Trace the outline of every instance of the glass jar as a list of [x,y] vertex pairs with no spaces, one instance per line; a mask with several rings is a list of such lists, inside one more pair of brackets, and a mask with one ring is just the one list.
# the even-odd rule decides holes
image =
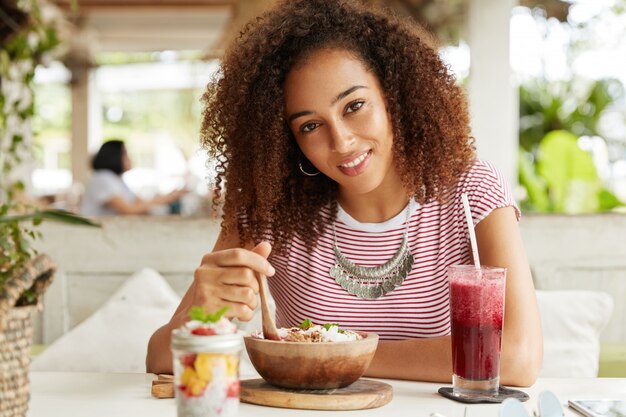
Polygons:
[[229,417],[238,415],[239,401],[239,363],[242,346],[242,333],[222,334],[205,336],[192,334],[185,328],[172,331],[172,348],[176,403],[179,417]]

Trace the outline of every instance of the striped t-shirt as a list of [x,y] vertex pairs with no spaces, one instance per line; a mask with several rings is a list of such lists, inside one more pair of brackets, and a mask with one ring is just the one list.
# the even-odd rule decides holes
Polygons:
[[[344,290],[328,273],[335,262],[333,228],[326,228],[312,252],[308,253],[301,237],[294,238],[287,256],[271,255],[269,260],[276,269],[276,274],[268,279],[270,291],[276,302],[276,318],[279,328],[297,325],[307,318],[317,324],[339,323],[341,327],[376,333],[383,339],[392,340],[441,336],[450,334],[448,282],[445,269],[451,264],[471,264],[471,251],[461,196],[462,192],[468,194],[474,224],[478,223],[496,208],[514,206],[518,217],[519,213],[509,188],[502,176],[490,163],[478,160],[460,180],[450,200],[443,203],[433,202],[421,205],[414,201],[409,203],[410,214],[408,236],[409,247],[414,259],[413,268],[401,285],[378,299],[360,299]],[[406,223],[406,209],[383,223],[359,223],[339,207],[335,228],[340,251],[355,264],[369,267],[383,264],[393,256],[400,246]],[[320,216],[330,216],[330,210],[323,209]]]

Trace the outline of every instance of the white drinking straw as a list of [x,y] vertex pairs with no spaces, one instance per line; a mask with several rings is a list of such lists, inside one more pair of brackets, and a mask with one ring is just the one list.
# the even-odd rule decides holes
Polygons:
[[470,238],[470,242],[475,266],[478,270],[481,267],[479,257],[474,228],[468,198],[466,192],[461,195],[465,213],[465,215],[467,224]]

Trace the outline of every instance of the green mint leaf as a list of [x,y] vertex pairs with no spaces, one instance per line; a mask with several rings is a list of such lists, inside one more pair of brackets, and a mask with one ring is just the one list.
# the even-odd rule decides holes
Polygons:
[[196,306],[192,306],[189,311],[189,317],[193,320],[200,321],[204,323],[214,323],[220,320],[221,317],[225,314],[229,307],[224,307],[214,313],[207,313],[203,307]]
[[313,326],[314,325],[312,321],[309,319],[305,319],[298,327],[304,330],[306,330]]
[[189,317],[193,320],[201,321],[204,322],[205,314],[204,307],[192,306],[189,311]]
[[341,330],[338,323],[325,323],[323,327],[327,330],[329,330],[332,326],[336,326],[337,327],[339,332],[341,332]]
[[207,314],[205,318],[207,318],[205,322],[209,322],[214,323],[220,320],[223,315],[227,312],[228,308],[229,307],[224,307],[212,314]]

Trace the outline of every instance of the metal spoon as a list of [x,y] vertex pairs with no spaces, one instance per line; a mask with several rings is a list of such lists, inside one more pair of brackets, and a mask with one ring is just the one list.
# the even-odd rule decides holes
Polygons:
[[277,329],[271,314],[268,303],[266,290],[267,286],[267,277],[263,274],[259,274],[259,290],[261,303],[262,323],[262,327],[264,338],[270,340],[280,340]]

